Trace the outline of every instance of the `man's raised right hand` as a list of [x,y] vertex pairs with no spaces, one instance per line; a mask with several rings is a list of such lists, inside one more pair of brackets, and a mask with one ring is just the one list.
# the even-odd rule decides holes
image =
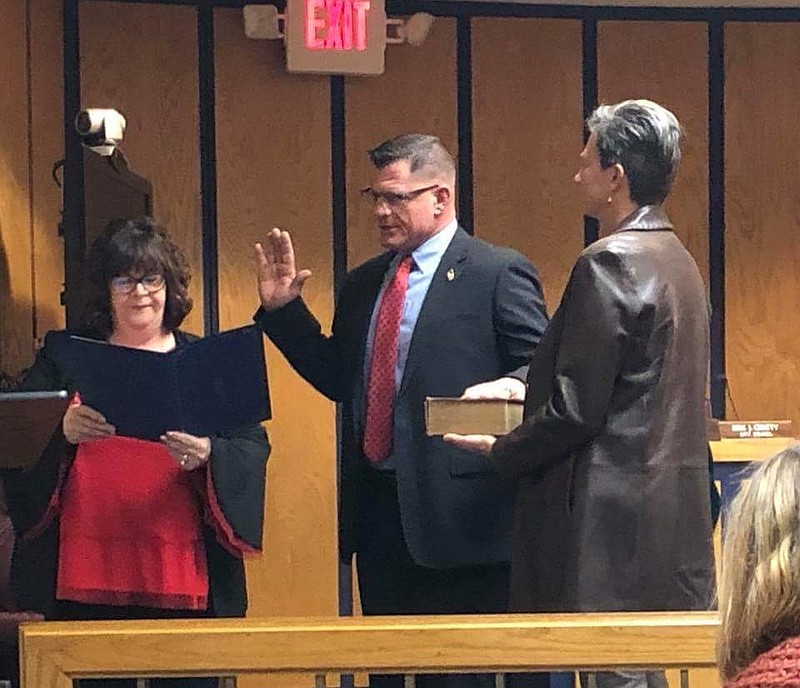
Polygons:
[[258,290],[261,304],[265,311],[277,310],[301,295],[304,283],[312,274],[310,270],[297,271],[291,238],[288,232],[274,227],[267,235],[263,244],[255,243],[255,250],[258,272]]

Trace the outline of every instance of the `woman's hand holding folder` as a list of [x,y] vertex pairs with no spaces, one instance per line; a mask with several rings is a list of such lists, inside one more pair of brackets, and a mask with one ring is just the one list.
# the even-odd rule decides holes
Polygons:
[[108,422],[103,415],[91,407],[78,403],[74,403],[67,409],[62,422],[63,432],[68,442],[74,445],[84,442],[105,438],[116,434],[116,428]]

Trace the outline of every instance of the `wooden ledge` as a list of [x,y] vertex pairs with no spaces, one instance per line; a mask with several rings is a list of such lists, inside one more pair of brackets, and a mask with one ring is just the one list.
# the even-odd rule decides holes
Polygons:
[[24,687],[66,686],[70,679],[93,676],[232,674],[279,672],[324,673],[371,671],[406,673],[475,672],[612,668],[616,666],[682,668],[713,666],[717,616],[715,612],[699,613],[642,613],[399,617],[224,619],[98,622],[45,622],[24,624],[20,630]]
[[714,463],[727,462],[746,462],[763,460],[795,443],[797,439],[783,438],[738,439],[726,438],[709,442]]

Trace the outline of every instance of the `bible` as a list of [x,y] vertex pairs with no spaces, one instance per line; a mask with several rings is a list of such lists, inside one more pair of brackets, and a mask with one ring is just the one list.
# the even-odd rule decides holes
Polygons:
[[426,397],[425,404],[426,431],[428,435],[442,435],[447,433],[470,434],[504,435],[522,423],[523,415],[523,400],[485,399],[467,399],[443,397]]

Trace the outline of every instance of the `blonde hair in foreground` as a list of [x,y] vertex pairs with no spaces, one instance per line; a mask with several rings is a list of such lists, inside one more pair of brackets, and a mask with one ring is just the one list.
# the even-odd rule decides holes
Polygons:
[[800,633],[800,443],[779,453],[760,464],[742,486],[726,513],[719,595],[721,626],[717,650],[719,670],[724,680],[729,680],[761,654],[786,639]]

